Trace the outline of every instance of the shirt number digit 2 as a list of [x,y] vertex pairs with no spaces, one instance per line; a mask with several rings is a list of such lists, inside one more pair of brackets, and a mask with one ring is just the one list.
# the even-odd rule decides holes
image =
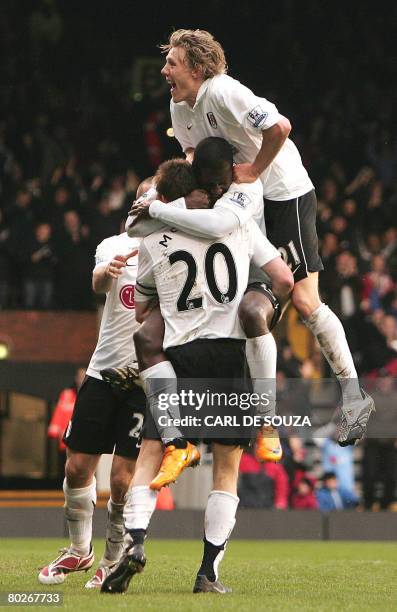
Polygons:
[[[235,298],[237,291],[237,272],[232,253],[226,245],[222,243],[215,243],[209,247],[206,253],[204,263],[207,283],[211,294],[216,302],[225,304],[229,303]],[[169,260],[172,265],[179,261],[183,261],[187,266],[187,276],[184,285],[177,301],[177,310],[181,312],[202,307],[203,301],[202,297],[191,298],[189,297],[197,277],[197,265],[193,256],[190,252],[183,250],[177,250],[169,256]],[[228,273],[229,282],[227,292],[221,292],[215,276],[214,262],[216,254],[221,254],[225,261]]]

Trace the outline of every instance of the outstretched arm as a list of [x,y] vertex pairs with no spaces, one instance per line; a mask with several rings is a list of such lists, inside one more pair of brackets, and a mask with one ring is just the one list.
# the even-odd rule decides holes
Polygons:
[[228,210],[206,209],[190,209],[176,208],[158,201],[154,201],[149,208],[149,213],[152,218],[158,219],[171,226],[196,236],[206,238],[221,238],[238,227],[239,221],[235,214]]
[[[126,229],[130,236],[142,236],[157,230],[166,225],[174,227],[192,235],[205,238],[220,238],[237,228],[239,224],[238,215],[224,208],[209,209],[208,195],[203,190],[195,190],[184,198],[180,198],[172,202],[164,203],[159,200],[142,202],[139,206],[132,209],[132,213],[127,220]],[[227,193],[216,203],[221,204]],[[149,233],[144,234],[145,230]]]

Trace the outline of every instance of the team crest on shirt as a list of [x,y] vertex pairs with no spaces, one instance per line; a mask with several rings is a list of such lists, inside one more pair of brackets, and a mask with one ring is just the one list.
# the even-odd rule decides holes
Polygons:
[[247,117],[249,122],[256,128],[258,128],[262,126],[266,119],[268,115],[269,114],[265,111],[258,105],[248,112],[248,117]]
[[207,115],[208,120],[211,127],[215,129],[217,128],[217,122],[215,117],[213,113],[212,112],[208,112]]
[[125,285],[120,289],[119,296],[120,300],[124,306],[128,309],[134,309],[135,307],[134,293],[135,289],[134,285],[130,284],[126,285]]
[[243,208],[246,208],[251,202],[251,200],[245,193],[237,191],[233,193],[233,197],[229,198],[230,200],[231,201],[237,204]]

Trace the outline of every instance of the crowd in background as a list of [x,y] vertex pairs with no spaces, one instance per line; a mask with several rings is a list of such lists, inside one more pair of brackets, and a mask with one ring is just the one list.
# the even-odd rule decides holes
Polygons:
[[[149,62],[139,78],[134,77],[143,57],[160,58],[154,44],[164,40],[170,28],[160,27],[159,7],[131,7],[131,3],[121,2],[114,12],[98,6],[93,26],[88,4],[53,0],[37,0],[25,11],[23,1],[5,0],[0,7],[1,80],[0,121],[0,309],[95,309],[95,300],[90,287],[95,246],[106,237],[118,233],[133,200],[140,179],[152,174],[162,160],[181,154],[178,144],[169,134],[169,94],[159,75],[160,66]],[[391,44],[394,6],[387,24],[374,6],[358,13],[351,6],[325,8],[321,3],[309,3],[304,7],[285,0],[267,10],[268,27],[264,38],[262,20],[251,19],[262,3],[228,7],[229,23],[238,19],[240,36],[235,39],[232,28],[212,27],[224,9],[223,0],[211,2],[211,23],[203,7],[197,7],[197,25],[214,31],[225,46],[231,74],[277,104],[280,111],[292,120],[292,138],[296,143],[316,188],[318,200],[318,231],[325,270],[319,277],[322,297],[342,320],[359,373],[374,378],[397,375],[397,149],[395,113],[397,90],[389,91],[395,67],[395,51]],[[326,497],[338,498],[329,490],[346,486],[333,478],[334,471],[326,467],[321,496],[310,477],[305,474],[299,481],[289,472],[288,505],[323,504]],[[280,377],[302,376],[302,365],[286,344],[280,353]],[[150,33],[141,40],[131,34],[131,14],[135,31],[151,17]],[[193,26],[185,8],[179,7],[178,25]],[[367,484],[366,494],[369,506],[372,494]],[[247,456],[245,465],[249,474],[251,457]],[[325,363],[321,362],[322,374],[327,375]],[[263,478],[275,477],[263,471]]]

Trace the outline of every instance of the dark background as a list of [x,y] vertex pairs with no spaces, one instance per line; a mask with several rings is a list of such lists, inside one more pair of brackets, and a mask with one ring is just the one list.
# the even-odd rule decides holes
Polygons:
[[[389,3],[295,2],[288,0],[236,3],[217,0],[210,2],[79,2],[75,0],[3,0],[0,6],[1,84],[0,111],[0,308],[95,309],[90,280],[95,246],[107,236],[118,233],[132,202],[139,180],[154,173],[161,160],[182,154],[177,142],[165,133],[170,126],[168,90],[159,74],[163,59],[157,45],[165,40],[174,27],[208,28],[224,45],[230,74],[273,102],[292,121],[292,135],[317,190],[320,249],[327,271],[321,275],[322,296],[342,319],[360,372],[372,372],[393,363],[390,374],[397,375],[397,188],[396,175],[397,153],[395,108],[397,104],[395,31],[397,7]],[[49,236],[37,236],[37,224],[50,225]],[[299,362],[292,365],[287,351],[287,375],[299,371]],[[365,350],[364,338],[371,343],[371,353]],[[319,357],[313,366],[324,370]],[[39,261],[32,260],[39,250]]]

